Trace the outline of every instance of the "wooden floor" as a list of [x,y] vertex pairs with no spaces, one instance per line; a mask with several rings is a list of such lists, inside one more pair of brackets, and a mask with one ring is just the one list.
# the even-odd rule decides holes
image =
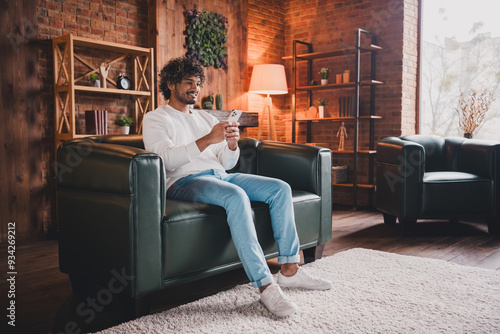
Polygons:
[[[16,318],[16,328],[7,327],[5,314],[2,314],[1,333],[78,333],[93,332],[114,326],[124,321],[117,301],[112,300],[101,309],[98,305],[92,309],[92,298],[78,299],[72,295],[69,281],[66,275],[59,272],[58,265],[57,241],[51,240],[27,244],[19,241],[16,250],[16,265],[17,273],[15,286]],[[447,222],[419,222],[414,236],[410,237],[404,236],[399,225],[388,226],[383,224],[382,215],[375,211],[354,211],[348,208],[335,208],[333,214],[333,239],[325,246],[324,257],[353,248],[366,248],[401,254],[440,259],[468,266],[474,266],[500,270],[500,237],[488,235],[485,224],[479,222],[459,223],[452,224]],[[246,282],[246,277],[242,270],[235,271],[165,290],[155,297],[153,311],[162,311],[201,298]],[[2,301],[7,295],[7,266],[3,265],[1,275]],[[0,253],[4,263],[8,262],[6,245],[0,245]],[[269,261],[274,273],[278,269],[275,261]],[[5,313],[5,301],[1,307]]]

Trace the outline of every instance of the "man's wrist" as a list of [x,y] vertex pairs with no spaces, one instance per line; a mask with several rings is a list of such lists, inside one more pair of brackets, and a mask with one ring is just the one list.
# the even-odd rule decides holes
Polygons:
[[197,145],[200,152],[203,152],[210,144],[207,138],[207,136],[204,136],[196,141],[196,145]]
[[228,146],[231,151],[236,151],[238,147],[238,145],[239,144],[235,143],[228,142]]

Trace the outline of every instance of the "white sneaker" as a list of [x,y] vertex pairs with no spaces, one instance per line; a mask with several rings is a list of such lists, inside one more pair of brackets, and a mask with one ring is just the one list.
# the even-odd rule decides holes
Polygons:
[[280,271],[278,274],[278,283],[281,287],[288,288],[299,288],[313,290],[328,290],[333,286],[331,281],[312,276],[304,269],[301,267],[299,267],[295,275],[291,276],[284,276]]
[[273,282],[261,294],[261,301],[266,307],[269,311],[277,316],[281,317],[285,317],[293,314],[298,310],[298,306],[287,298],[283,293],[281,289],[277,284]]

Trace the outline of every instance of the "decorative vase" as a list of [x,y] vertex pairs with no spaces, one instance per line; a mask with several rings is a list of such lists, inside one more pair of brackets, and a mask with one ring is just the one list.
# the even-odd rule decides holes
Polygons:
[[94,81],[94,87],[100,88],[101,87],[100,80],[98,79]]
[[319,106],[318,108],[319,118],[324,118],[325,116],[325,106]]
[[343,74],[343,82],[346,83],[350,82],[350,70],[345,70]]
[[122,126],[121,128],[120,126],[121,134],[128,135],[130,131],[130,126]]
[[336,84],[341,84],[342,82],[342,76],[344,75],[340,74],[336,74]]
[[328,79],[321,79],[321,85],[325,85],[328,84]]
[[472,139],[473,138],[472,133],[464,133],[464,138]]

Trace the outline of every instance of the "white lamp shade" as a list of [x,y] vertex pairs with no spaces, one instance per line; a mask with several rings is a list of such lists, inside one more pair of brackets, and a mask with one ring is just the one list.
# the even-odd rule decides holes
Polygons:
[[288,89],[286,79],[285,70],[284,66],[279,64],[259,64],[254,66],[250,83],[249,92],[261,94],[271,94],[269,95],[288,94]]

